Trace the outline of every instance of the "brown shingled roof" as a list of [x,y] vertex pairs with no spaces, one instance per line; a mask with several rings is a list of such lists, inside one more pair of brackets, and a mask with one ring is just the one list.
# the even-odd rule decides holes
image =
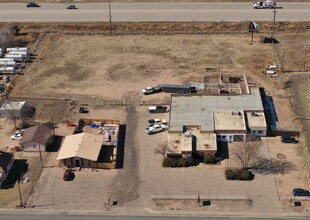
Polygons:
[[21,140],[20,140],[19,144],[23,144],[32,141],[42,144],[46,144],[52,133],[52,130],[43,125],[37,125],[26,129]]

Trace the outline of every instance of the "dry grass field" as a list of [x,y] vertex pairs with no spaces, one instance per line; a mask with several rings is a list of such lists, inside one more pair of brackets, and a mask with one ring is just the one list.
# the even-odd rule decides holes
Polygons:
[[[16,85],[10,96],[15,97],[50,98],[65,99],[96,105],[97,101],[113,103],[125,103],[126,93],[139,92],[143,87],[163,83],[174,83],[201,82],[202,78],[206,73],[205,68],[214,67],[219,72],[226,74],[244,74],[264,88],[274,97],[276,105],[283,106],[278,112],[280,128],[297,128],[299,123],[295,120],[284,120],[289,116],[294,118],[293,113],[288,104],[291,93],[295,96],[299,88],[303,91],[301,101],[307,97],[307,81],[310,76],[302,71],[310,69],[309,53],[309,31],[300,31],[309,24],[290,23],[288,24],[278,24],[278,30],[274,36],[279,42],[274,49],[270,43],[262,44],[259,39],[264,36],[268,36],[267,31],[255,35],[253,44],[248,33],[235,34],[232,30],[231,34],[185,34],[160,35],[140,34],[130,35],[122,34],[111,36],[97,34],[89,35],[85,34],[92,26],[85,26],[78,28],[74,25],[67,25],[65,29],[72,31],[64,35],[58,31],[56,25],[51,25],[53,32],[40,31],[38,23],[32,26],[28,24],[23,26],[31,33],[22,37],[29,45],[36,56],[32,64],[26,66],[23,76],[18,77]],[[265,76],[261,73],[268,65],[276,63],[277,59],[281,62],[281,51],[284,51],[284,73],[277,78],[272,78]],[[219,24],[220,28],[214,24],[210,26],[214,30],[224,28],[223,24]],[[159,24],[151,24],[148,29],[157,28]],[[282,32],[283,25],[287,30],[292,29],[289,33]],[[285,89],[296,82],[298,86],[291,86],[291,90]],[[294,28],[299,29],[298,33],[292,33]],[[239,29],[238,24],[234,24],[234,28]],[[183,29],[188,25],[192,28],[192,24],[186,24]],[[128,29],[135,25],[130,23]],[[269,25],[263,24],[266,30]],[[64,27],[60,26],[60,31],[64,30]],[[299,106],[309,102],[302,102]],[[122,30],[126,29],[123,23]],[[136,28],[143,24],[137,24]],[[177,27],[177,32],[181,27]],[[78,34],[74,34],[75,29]]]

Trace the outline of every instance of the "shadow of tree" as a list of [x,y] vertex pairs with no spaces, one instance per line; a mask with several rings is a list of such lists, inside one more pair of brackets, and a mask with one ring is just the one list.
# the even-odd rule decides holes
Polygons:
[[295,169],[295,165],[291,163],[292,162],[286,160],[272,159],[264,158],[260,157],[253,163],[251,168],[254,173],[265,174],[263,175],[272,174],[285,174]]

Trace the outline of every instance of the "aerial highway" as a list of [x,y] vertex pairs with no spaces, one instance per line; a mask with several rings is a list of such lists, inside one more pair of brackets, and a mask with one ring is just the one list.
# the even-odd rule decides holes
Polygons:
[[[253,9],[251,2],[244,3],[238,2],[226,2],[218,3],[214,2],[202,3],[154,3],[111,3],[111,11],[112,21],[253,21],[273,21],[273,9]],[[109,20],[109,3],[77,3],[75,4],[78,9],[68,11],[67,6],[71,3],[42,3],[40,8],[27,8],[25,3],[0,3],[0,22],[84,22],[105,21]],[[310,21],[310,2],[279,2],[278,5],[284,8],[276,10],[276,21]]]

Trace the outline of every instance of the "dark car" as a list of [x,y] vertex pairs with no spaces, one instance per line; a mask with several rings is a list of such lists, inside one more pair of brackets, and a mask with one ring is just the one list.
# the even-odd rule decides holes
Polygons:
[[293,196],[310,196],[310,192],[307,190],[305,190],[301,188],[294,188],[292,192]]
[[29,2],[31,3],[27,3],[27,7],[42,7],[40,5],[34,2]]
[[284,143],[298,143],[298,140],[296,138],[289,136],[282,136],[281,138],[281,142]]
[[65,171],[63,176],[63,180],[66,181],[70,181],[74,179],[75,177],[75,175],[73,171],[67,170],[69,171]]
[[66,8],[69,9],[79,9],[74,5],[70,5]]

